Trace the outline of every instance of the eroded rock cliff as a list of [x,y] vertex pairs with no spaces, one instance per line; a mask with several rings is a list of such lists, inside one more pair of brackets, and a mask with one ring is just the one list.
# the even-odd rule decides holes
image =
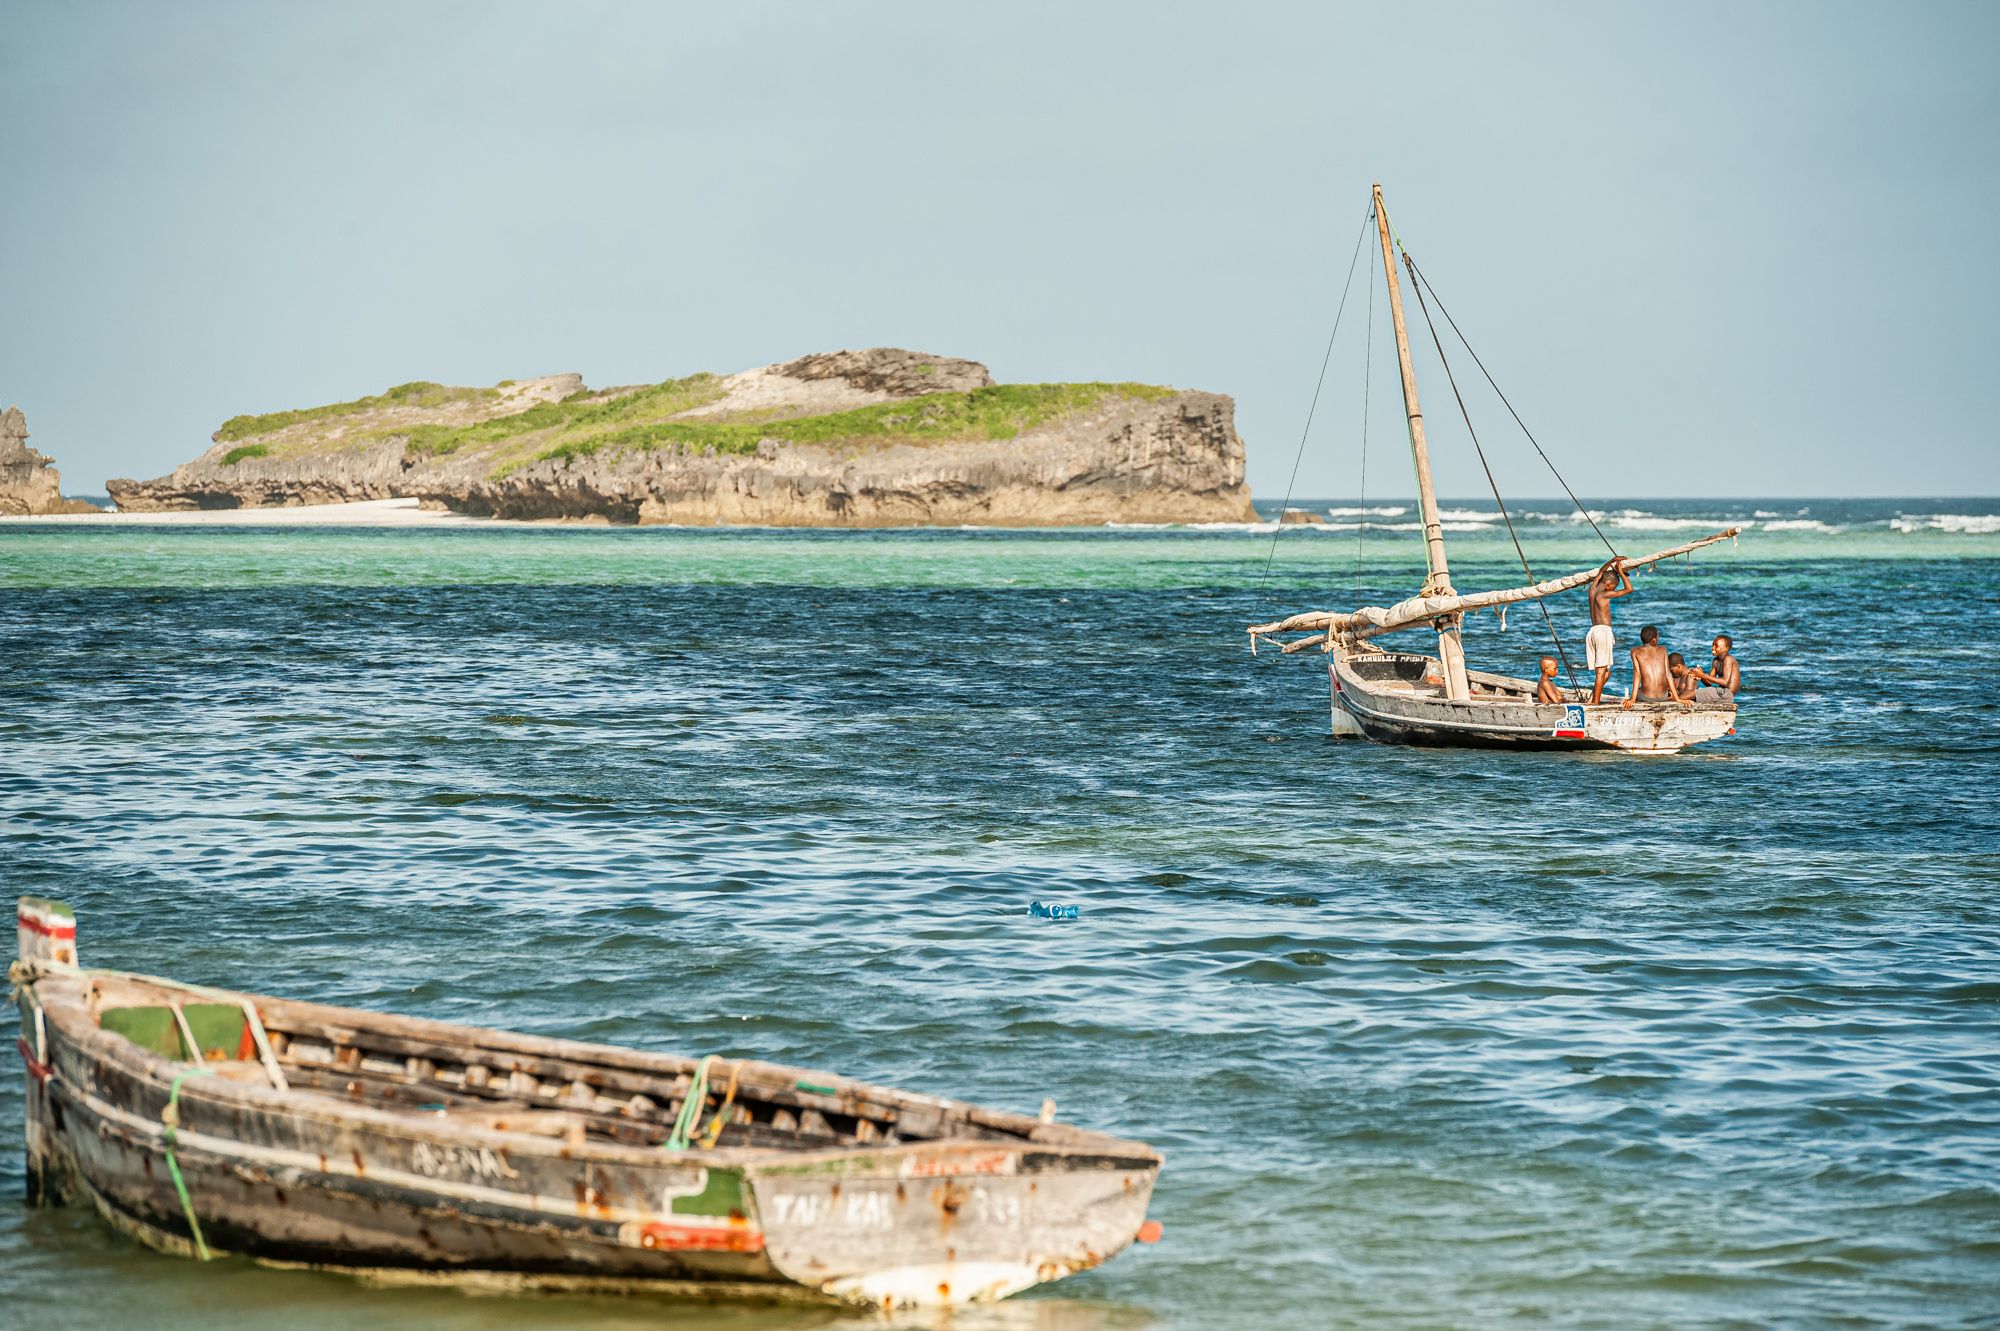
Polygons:
[[596,519],[632,523],[848,526],[1237,521],[1252,517],[1230,397],[1132,384],[1000,385],[980,363],[894,349],[825,353],[726,376],[703,374],[647,385],[589,391],[575,374],[502,384],[486,390],[411,383],[357,402],[227,421],[203,456],[154,481],[109,483],[120,509],[180,509],[301,504],[412,496],[456,511],[513,518]]
[[59,474],[50,457],[27,446],[28,433],[23,413],[18,406],[10,406],[0,414],[0,515],[29,516],[99,512],[97,507],[84,501],[65,499],[61,493]]

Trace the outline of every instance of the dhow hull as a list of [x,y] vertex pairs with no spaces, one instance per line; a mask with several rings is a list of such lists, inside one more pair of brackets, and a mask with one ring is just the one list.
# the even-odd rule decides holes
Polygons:
[[1383,653],[1336,660],[1330,667],[1334,733],[1385,743],[1423,746],[1550,751],[1612,750],[1636,754],[1665,755],[1734,733],[1736,706],[1732,703],[1639,703],[1625,709],[1616,699],[1593,705],[1579,699],[1552,704],[1536,703],[1530,682],[1479,672],[1468,672],[1476,693],[1470,702],[1450,701],[1425,681],[1443,676],[1436,657]]

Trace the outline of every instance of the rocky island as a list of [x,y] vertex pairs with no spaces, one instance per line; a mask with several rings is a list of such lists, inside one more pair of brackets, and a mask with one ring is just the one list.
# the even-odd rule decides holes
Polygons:
[[28,433],[23,412],[18,406],[10,406],[0,414],[0,516],[37,516],[99,512],[98,507],[84,501],[67,499],[61,494],[60,477],[49,456],[27,446]]
[[202,456],[153,481],[109,481],[110,494],[124,512],[280,506],[416,497],[427,505],[475,515],[643,523],[827,526],[982,525],[1020,526],[1253,520],[1231,397],[1131,383],[998,384],[978,362],[882,348],[820,354],[729,375],[701,374],[642,385],[590,390],[574,373],[473,388],[414,381],[356,401],[228,420]]

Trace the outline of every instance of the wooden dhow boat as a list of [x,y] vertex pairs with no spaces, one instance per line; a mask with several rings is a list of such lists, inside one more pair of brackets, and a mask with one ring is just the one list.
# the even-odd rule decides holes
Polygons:
[[798,1298],[892,1309],[991,1300],[1095,1266],[1160,1228],[1144,1216],[1162,1158],[1150,1147],[1054,1121],[1051,1103],[1034,1118],[769,1063],[687,1058],[245,994],[76,965],[74,915],[60,903],[24,896],[18,903],[19,960],[11,967],[25,1068],[28,1187],[33,1201],[88,1201],[120,1230],[165,1251],[207,1259],[225,1254],[388,1277],[721,1297]]
[[[1536,682],[1468,669],[1461,637],[1464,618],[1470,612],[1535,601],[1583,586],[1599,574],[1597,569],[1499,591],[1462,595],[1453,589],[1432,475],[1387,215],[1379,183],[1373,190],[1372,218],[1379,237],[1426,548],[1427,575],[1419,594],[1387,608],[1368,607],[1349,613],[1314,611],[1248,627],[1253,653],[1261,640],[1276,643],[1286,655],[1317,648],[1328,655],[1333,734],[1412,745],[1573,750],[1603,749],[1664,755],[1735,732],[1735,702],[1632,702],[1609,696],[1593,705],[1586,690],[1565,688],[1561,703],[1539,703]],[[1380,650],[1371,639],[1394,631],[1423,628],[1436,633],[1436,655]],[[1642,557],[1618,560],[1628,573],[1735,536],[1733,528]]]

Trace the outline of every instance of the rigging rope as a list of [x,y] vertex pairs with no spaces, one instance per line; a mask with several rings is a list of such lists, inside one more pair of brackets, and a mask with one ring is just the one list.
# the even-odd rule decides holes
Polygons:
[[[1368,295],[1367,318],[1364,337],[1364,385],[1360,459],[1359,527],[1357,533],[1355,580],[1358,595],[1364,558],[1365,537],[1368,529],[1368,510],[1366,500],[1366,469],[1368,450],[1369,398],[1372,379],[1372,329],[1373,287],[1371,274]],[[1328,649],[1333,645],[1329,635]]]
[[[1414,263],[1405,252],[1404,261],[1412,276],[1412,286],[1462,416],[1489,484],[1490,489],[1506,526],[1529,585],[1536,582],[1520,542],[1510,515],[1501,497],[1466,407],[1431,317],[1424,296],[1423,286],[1418,279]],[[1576,674],[1544,602],[1538,599],[1536,603],[1541,612],[1566,672],[1570,676],[1572,689],[1580,687]]]
[[1426,278],[1405,251],[1404,259],[1421,286],[1428,289],[1456,335],[1495,392],[1568,496],[1579,513],[1589,524],[1612,555],[1616,556],[1620,553],[1612,544],[1566,481],[1508,400],[1452,318]]
[[1253,603],[1252,620],[1261,608],[1262,595],[1275,555],[1278,539],[1282,532],[1284,510],[1288,508],[1321,391],[1361,248],[1367,234],[1367,228],[1374,215],[1372,200],[1364,217],[1338,307],[1334,324],[1327,343],[1311,403],[1299,443],[1286,493],[1265,565],[1260,575]]

